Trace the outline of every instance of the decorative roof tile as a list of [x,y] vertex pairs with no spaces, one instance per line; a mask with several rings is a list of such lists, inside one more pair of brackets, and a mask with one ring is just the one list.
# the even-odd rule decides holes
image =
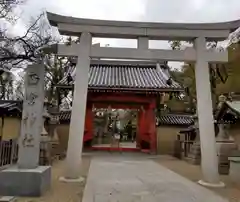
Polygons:
[[[166,84],[169,77],[165,69],[160,68],[156,68],[156,66],[150,65],[141,66],[127,65],[118,66],[116,65],[91,65],[89,72],[89,89],[119,89],[144,90],[148,90],[159,91],[166,90],[173,91],[171,90],[178,91],[183,91],[180,85],[173,80],[171,85]],[[59,83],[58,86],[65,85],[70,85],[74,84],[75,78],[75,67],[71,67],[64,77]],[[72,79],[73,80],[69,80],[69,75],[71,75]]]
[[157,121],[158,122],[157,125],[190,125],[194,123],[194,120],[192,115],[186,115],[172,114],[168,114],[166,115],[160,116]]

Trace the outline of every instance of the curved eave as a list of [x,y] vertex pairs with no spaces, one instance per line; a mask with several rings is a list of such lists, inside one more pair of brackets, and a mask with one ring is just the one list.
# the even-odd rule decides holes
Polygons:
[[174,29],[195,30],[230,30],[231,32],[236,30],[240,25],[240,20],[230,21],[226,22],[210,23],[164,23],[142,22],[129,22],[119,21],[99,20],[79,18],[78,18],[67,16],[60,15],[49,12],[47,12],[47,16],[49,21],[52,26],[57,26],[61,23],[68,24],[98,26],[106,26],[125,27],[146,28],[167,29]]
[[[89,86],[88,89],[89,92],[118,92],[135,93],[148,93],[152,94],[152,93],[156,94],[165,92],[170,92],[177,93],[184,92],[184,89],[182,88],[154,88],[127,88],[115,87],[117,88],[109,87],[105,87],[93,86]],[[74,85],[64,85],[58,84],[54,86],[60,89],[73,89],[74,87]]]

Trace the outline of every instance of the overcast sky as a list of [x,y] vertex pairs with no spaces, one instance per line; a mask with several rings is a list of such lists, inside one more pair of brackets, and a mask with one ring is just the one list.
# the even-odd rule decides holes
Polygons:
[[[45,10],[59,14],[68,15],[76,17],[101,19],[131,21],[142,21],[165,22],[216,22],[240,19],[240,0],[27,0],[26,5],[22,6],[22,23],[19,22],[15,27],[13,31],[18,33],[23,30],[23,22],[27,22],[30,17],[34,17]],[[126,46],[132,47],[136,46],[136,42],[132,41],[108,40],[101,40],[101,44],[108,44],[111,46],[127,47]],[[159,43],[149,44],[154,48],[162,46],[166,47],[168,46],[167,42],[163,43]]]
[[78,17],[97,18],[101,19],[122,20],[150,21],[163,22],[169,21],[174,22],[199,22],[222,21],[233,20],[240,17],[240,0],[166,0],[100,0],[35,0],[28,0],[27,4],[25,7],[25,14],[35,15],[43,9],[62,14],[75,16]]

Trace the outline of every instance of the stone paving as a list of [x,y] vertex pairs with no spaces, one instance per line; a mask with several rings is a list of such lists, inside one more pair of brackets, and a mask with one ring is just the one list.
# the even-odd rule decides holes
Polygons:
[[99,156],[92,159],[83,198],[83,202],[142,202],[140,201],[149,202],[204,202],[227,202],[228,200],[224,199],[211,191],[179,175],[149,159],[123,156]]

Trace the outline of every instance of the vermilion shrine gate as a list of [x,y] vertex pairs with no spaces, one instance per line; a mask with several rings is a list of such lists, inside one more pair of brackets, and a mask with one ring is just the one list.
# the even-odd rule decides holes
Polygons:
[[[157,139],[155,114],[156,104],[156,100],[160,101],[161,93],[177,93],[182,90],[181,86],[169,78],[168,68],[166,64],[153,64],[148,63],[144,64],[138,62],[128,61],[129,65],[118,62],[110,61],[95,61],[96,64],[90,65],[89,73],[87,103],[85,123],[84,142],[92,140],[94,136],[93,127],[93,108],[106,108],[110,107],[116,109],[138,109],[137,134],[137,148],[148,150],[152,153],[156,153]],[[63,89],[69,88],[72,89],[75,81],[69,82],[69,76],[74,79],[76,76],[75,68],[73,67],[66,73],[64,78],[59,83],[56,87]]]

